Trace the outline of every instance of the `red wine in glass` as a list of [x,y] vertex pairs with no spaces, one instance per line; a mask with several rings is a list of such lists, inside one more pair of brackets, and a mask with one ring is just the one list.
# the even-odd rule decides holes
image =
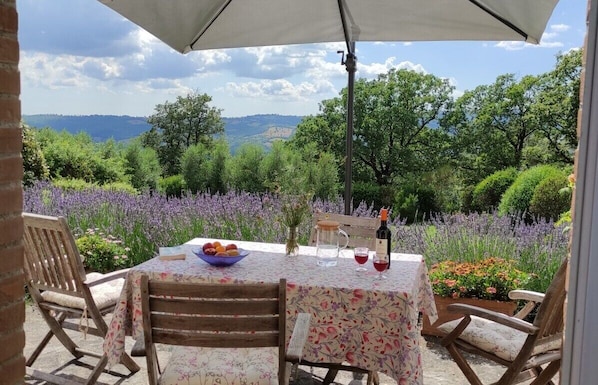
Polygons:
[[378,272],[382,272],[386,270],[388,266],[388,262],[387,261],[383,261],[377,260],[379,261],[374,261],[374,267]]
[[366,247],[357,247],[354,251],[354,257],[356,261],[359,265],[356,269],[356,271],[360,272],[367,271],[367,270],[368,269],[363,266],[368,260],[369,249]]
[[386,255],[376,255],[375,257],[374,255],[373,265],[375,269],[379,272],[378,279],[385,279],[388,278],[381,273],[386,270],[388,267],[389,263],[388,259]]

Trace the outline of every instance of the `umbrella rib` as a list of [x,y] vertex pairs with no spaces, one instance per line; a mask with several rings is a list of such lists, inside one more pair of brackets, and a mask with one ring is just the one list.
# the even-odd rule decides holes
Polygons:
[[499,21],[514,31],[519,34],[527,41],[528,37],[528,34],[510,22],[499,15],[498,14],[479,2],[478,0],[468,0],[472,3],[477,6],[485,12]]
[[211,26],[218,18],[225,9],[229,6],[232,1],[233,0],[228,0],[215,14],[211,19],[202,29],[191,43],[189,46],[194,50],[194,46],[197,42],[202,36]]
[[345,14],[345,10],[344,8],[346,5],[344,0],[338,0],[339,14],[340,12],[341,21],[346,44],[348,53],[352,54],[354,53],[351,48],[347,23]]

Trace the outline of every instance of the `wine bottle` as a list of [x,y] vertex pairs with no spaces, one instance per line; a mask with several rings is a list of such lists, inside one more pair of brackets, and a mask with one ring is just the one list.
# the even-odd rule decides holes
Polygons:
[[387,226],[388,214],[388,210],[383,208],[380,211],[380,217],[381,221],[380,225],[376,231],[376,254],[385,255],[387,256],[388,264],[388,268],[390,268],[391,242],[391,234],[390,230]]

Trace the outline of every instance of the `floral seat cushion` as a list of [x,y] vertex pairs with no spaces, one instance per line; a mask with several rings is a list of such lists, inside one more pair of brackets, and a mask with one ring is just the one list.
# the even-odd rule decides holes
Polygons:
[[[123,286],[125,282],[124,278],[118,278],[98,285],[90,287],[90,291],[98,309],[103,309],[110,306],[113,306],[119,298]],[[41,294],[45,301],[52,302],[64,306],[84,310],[85,306],[86,306],[84,298],[77,297],[50,291],[46,291]],[[102,278],[103,274],[94,272],[86,275],[86,281],[90,283]]]
[[159,380],[160,385],[264,385],[273,385],[278,384],[278,347],[258,348],[238,348],[234,349],[175,346],[170,358]]
[[[527,338],[528,334],[486,319],[475,316],[471,316],[471,321],[461,335],[461,339],[487,352],[494,354],[499,357],[512,362],[516,357]],[[456,320],[450,321],[438,326],[438,329],[445,333],[449,333],[461,322],[462,318]]]

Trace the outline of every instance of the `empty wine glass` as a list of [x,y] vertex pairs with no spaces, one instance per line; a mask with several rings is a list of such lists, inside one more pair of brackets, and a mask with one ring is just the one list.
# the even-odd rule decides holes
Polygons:
[[388,268],[389,260],[388,255],[386,254],[381,254],[375,253],[373,259],[373,264],[374,268],[380,273],[377,275],[377,279],[384,279],[388,278],[382,273]]
[[358,263],[358,267],[356,269],[357,272],[363,272],[367,271],[367,268],[363,266],[368,260],[369,256],[369,249],[366,247],[356,247],[354,250],[354,257],[357,263]]

